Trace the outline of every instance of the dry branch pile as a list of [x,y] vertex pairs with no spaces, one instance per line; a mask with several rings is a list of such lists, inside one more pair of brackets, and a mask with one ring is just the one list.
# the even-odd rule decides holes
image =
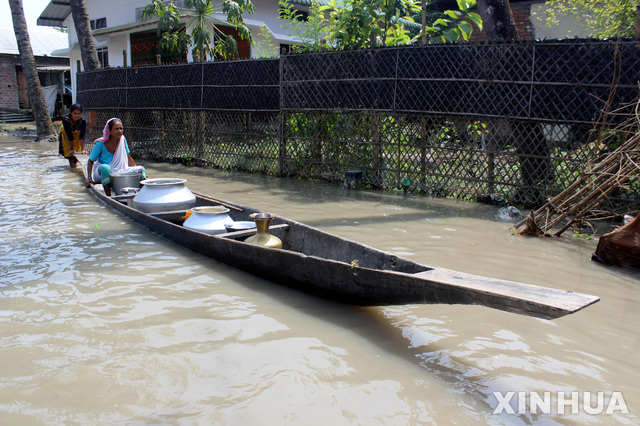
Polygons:
[[[640,119],[636,114],[633,121],[635,132],[629,132],[628,127],[620,133],[631,135],[614,151],[605,156],[596,163],[588,164],[578,180],[560,194],[552,198],[543,206],[515,225],[517,232],[522,235],[543,236],[559,236],[570,227],[580,222],[590,213],[608,196],[640,171],[640,131],[639,127]],[[550,230],[559,224],[560,228],[551,235]],[[604,136],[600,136],[596,143],[601,144]]]

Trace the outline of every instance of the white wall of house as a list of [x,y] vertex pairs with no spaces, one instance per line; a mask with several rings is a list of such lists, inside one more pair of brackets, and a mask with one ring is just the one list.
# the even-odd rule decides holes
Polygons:
[[[251,15],[245,15],[245,21],[252,33],[252,37],[263,46],[267,45],[260,35],[261,26],[266,25],[272,38],[271,44],[276,47],[275,57],[279,54],[279,47],[281,43],[288,44],[295,44],[296,42],[291,31],[282,28],[283,21],[278,19],[278,0],[252,0],[256,11]],[[107,29],[136,22],[136,9],[143,8],[149,4],[150,0],[86,0],[90,20],[106,18],[107,24]],[[125,65],[123,51],[126,52],[127,65],[131,65],[131,57],[130,34],[155,27],[146,25],[144,28],[135,28],[107,34],[95,35],[96,47],[107,47],[109,58],[109,67],[121,67]],[[65,25],[68,29],[72,83],[72,87],[76,88],[76,73],[83,70],[78,40],[71,15],[65,20]],[[251,57],[275,56],[259,50],[255,44],[251,48]],[[213,15],[218,19],[225,20],[225,15]],[[295,6],[300,10],[309,10],[303,6]],[[192,60],[190,52],[188,60]],[[78,61],[80,61],[80,67],[78,70]]]
[[582,25],[579,19],[572,16],[564,16],[560,21],[559,25],[550,27],[546,21],[548,15],[546,11],[550,8],[545,3],[531,4],[531,14],[530,21],[534,28],[535,38],[540,40],[549,39],[561,39],[581,37],[589,37],[590,31]]
[[[130,39],[128,34],[116,34],[118,35],[113,35],[110,39],[109,49],[110,55],[109,59],[112,66],[124,66],[124,60],[123,51],[125,51],[127,58],[127,62],[129,65],[131,64],[129,52],[130,52]],[[111,51],[113,51],[113,55],[111,55]]]
[[[151,2],[147,0],[111,0],[107,1],[101,0],[86,0],[90,20],[102,18],[106,18],[107,22],[107,28],[113,27],[135,22],[136,14],[136,9],[145,7]],[[70,46],[74,46],[78,41],[71,15],[65,20],[65,24],[68,30]],[[114,37],[114,35],[108,37]]]
[[[278,0],[251,0],[255,8],[255,14],[246,16],[248,24],[252,21],[259,21],[264,23],[274,35],[292,40],[293,31],[282,28],[282,25],[286,22],[278,18],[279,14],[278,15],[279,4]],[[298,5],[294,5],[294,8],[301,11],[308,12],[310,7]],[[257,26],[259,28],[258,22],[252,26],[252,35],[257,35],[257,32],[253,27]],[[281,40],[282,42],[286,42],[286,40]]]

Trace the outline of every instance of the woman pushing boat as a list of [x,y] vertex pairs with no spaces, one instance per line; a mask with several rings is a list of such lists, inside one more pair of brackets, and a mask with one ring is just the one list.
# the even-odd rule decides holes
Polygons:
[[88,187],[94,183],[102,183],[106,195],[111,196],[111,188],[112,186],[111,175],[113,173],[136,172],[140,173],[140,180],[146,179],[145,168],[137,165],[131,156],[129,147],[123,133],[123,124],[121,120],[117,118],[112,118],[106,122],[103,132],[103,136],[94,141],[94,146],[89,157],[87,164],[87,175],[86,186]]
[[62,120],[62,125],[59,130],[59,153],[68,159],[70,167],[74,168],[78,165],[78,160],[73,153],[79,153],[86,154],[85,147],[85,142],[86,122],[82,116],[83,108],[78,103],[71,105],[69,114],[65,115]]

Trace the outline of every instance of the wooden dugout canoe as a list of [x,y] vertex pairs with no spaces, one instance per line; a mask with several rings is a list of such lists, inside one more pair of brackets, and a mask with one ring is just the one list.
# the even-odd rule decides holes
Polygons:
[[[248,244],[242,241],[256,231],[240,231],[216,235],[209,235],[182,227],[185,211],[148,214],[128,206],[124,196],[106,196],[100,184],[90,186],[91,192],[101,201],[145,228],[177,244],[200,254],[274,282],[347,303],[364,306],[407,304],[458,304],[481,305],[505,311],[547,319],[552,319],[574,313],[598,301],[599,297],[474,275],[417,263],[350,240],[333,235],[295,221],[279,217],[271,222],[270,233],[283,241],[283,249],[272,249]],[[194,192],[197,198],[196,206],[223,205],[230,209],[229,214],[234,221],[248,221],[250,214],[259,210]],[[82,163],[86,163],[84,156],[79,156]]]

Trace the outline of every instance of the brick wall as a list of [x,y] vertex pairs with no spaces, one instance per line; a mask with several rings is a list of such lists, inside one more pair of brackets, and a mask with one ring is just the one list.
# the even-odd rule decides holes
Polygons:
[[[522,40],[531,40],[535,38],[534,28],[530,21],[531,2],[512,3],[511,4],[511,8],[515,23],[519,38]],[[487,36],[485,32],[479,30],[474,24],[474,29],[470,38],[470,41],[475,42],[487,41]]]
[[[24,75],[21,70],[21,63],[19,55],[0,54],[0,109],[18,110],[21,108],[30,108],[30,101],[28,95],[26,83]],[[35,56],[37,67],[50,67],[69,66],[69,61],[67,58]]]
[[16,77],[15,60],[9,56],[0,55],[0,109],[7,109],[15,110],[19,109]]

